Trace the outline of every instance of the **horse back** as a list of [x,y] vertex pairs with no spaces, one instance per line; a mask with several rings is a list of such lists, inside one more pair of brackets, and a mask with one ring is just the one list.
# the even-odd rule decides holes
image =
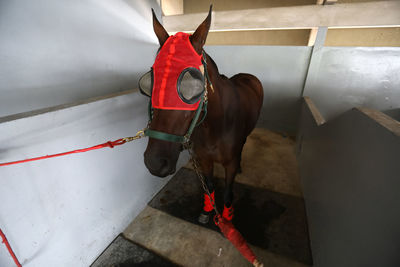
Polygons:
[[240,106],[242,110],[245,117],[245,123],[247,127],[246,135],[250,134],[250,133],[254,128],[257,122],[261,109],[263,102],[263,88],[261,83],[259,79],[253,75],[245,73],[240,73],[233,76],[229,79],[234,85],[237,91],[239,96]]

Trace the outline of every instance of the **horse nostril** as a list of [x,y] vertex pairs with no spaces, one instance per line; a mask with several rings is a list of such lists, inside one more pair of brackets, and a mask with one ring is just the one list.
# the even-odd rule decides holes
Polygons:
[[168,158],[158,157],[150,157],[145,154],[145,164],[146,166],[152,174],[160,177],[164,177],[170,174],[170,163]]
[[163,166],[168,165],[168,160],[164,158],[160,158],[160,165]]

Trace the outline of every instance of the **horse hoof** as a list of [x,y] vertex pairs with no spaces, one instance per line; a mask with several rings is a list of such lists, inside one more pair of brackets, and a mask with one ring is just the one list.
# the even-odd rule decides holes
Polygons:
[[202,224],[207,224],[209,221],[209,216],[210,215],[206,214],[201,213],[198,219],[198,222]]

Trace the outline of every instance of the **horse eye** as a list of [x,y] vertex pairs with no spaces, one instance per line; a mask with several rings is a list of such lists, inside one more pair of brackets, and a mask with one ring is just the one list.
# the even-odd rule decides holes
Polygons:
[[181,99],[185,102],[189,104],[196,103],[204,91],[204,77],[198,69],[194,68],[189,68],[184,70],[181,74],[178,79],[178,93]]
[[138,83],[140,91],[143,94],[150,97],[152,93],[153,83],[153,71],[151,70],[143,75],[139,80],[139,83]]

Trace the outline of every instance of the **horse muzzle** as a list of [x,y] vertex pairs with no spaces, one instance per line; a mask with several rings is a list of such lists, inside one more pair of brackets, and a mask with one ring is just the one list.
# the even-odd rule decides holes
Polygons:
[[174,161],[167,157],[153,156],[148,153],[144,153],[144,161],[145,165],[150,172],[152,174],[159,177],[163,178],[171,174],[175,173],[176,169],[176,161]]

